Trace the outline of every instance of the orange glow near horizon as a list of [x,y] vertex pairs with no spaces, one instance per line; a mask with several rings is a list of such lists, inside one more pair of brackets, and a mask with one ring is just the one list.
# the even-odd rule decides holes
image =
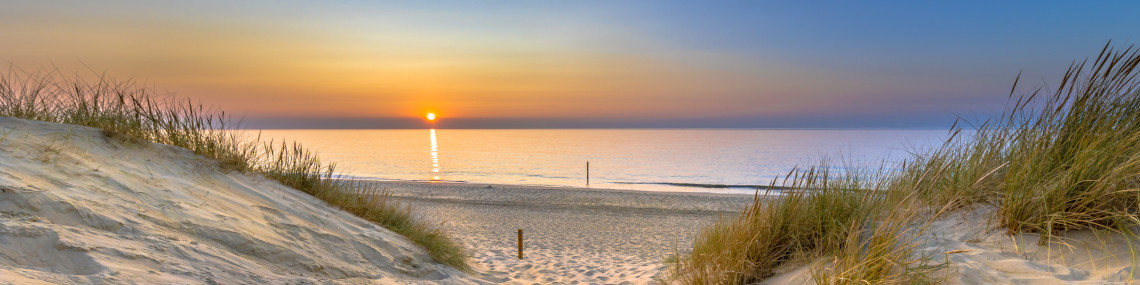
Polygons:
[[[152,23],[147,19],[126,19],[85,25],[70,20],[41,25],[26,24],[27,30],[0,29],[0,38],[13,39],[0,46],[0,59],[25,67],[49,66],[67,71],[82,70],[107,71],[111,78],[142,77],[162,88],[245,117],[344,117],[361,118],[424,117],[427,110],[444,109],[450,118],[479,117],[516,118],[579,118],[703,117],[713,111],[719,114],[742,116],[758,112],[787,109],[770,102],[756,108],[757,94],[795,93],[772,82],[758,83],[750,66],[760,66],[756,61],[729,55],[689,57],[658,56],[620,51],[579,50],[525,38],[472,37],[465,41],[455,41],[455,36],[433,33],[418,34],[382,30],[345,34],[276,28],[272,26],[198,26],[177,21]],[[120,30],[130,26],[129,39],[142,43],[126,49],[108,42],[92,40],[81,45],[77,41]],[[709,70],[688,68],[692,62],[725,64],[731,66]],[[408,46],[361,41],[361,37],[406,42]],[[44,58],[83,58],[83,62],[48,61]],[[787,71],[793,68],[767,62],[763,66]],[[53,45],[43,46],[42,35],[52,35]]]
[[[357,125],[353,127],[494,126],[516,121],[529,127],[555,126],[554,121],[582,120],[599,124],[673,126],[674,122],[705,122],[718,127],[768,125],[754,118],[826,118],[846,123],[841,114],[865,114],[867,122],[908,114],[972,112],[987,102],[1004,103],[1005,97],[985,97],[993,91],[1007,90],[1008,70],[986,64],[988,41],[970,47],[979,57],[953,58],[924,57],[924,50],[944,45],[918,45],[904,50],[890,41],[881,45],[909,52],[899,55],[874,49],[807,49],[779,44],[834,39],[828,36],[809,36],[781,41],[770,40],[762,29],[775,28],[779,35],[815,35],[828,30],[787,33],[764,22],[752,22],[754,11],[744,9],[718,16],[740,17],[732,20],[651,13],[661,2],[550,5],[542,3],[482,7],[424,4],[373,4],[369,1],[331,1],[339,4],[298,1],[273,6],[251,1],[225,1],[224,5],[186,1],[138,5],[131,1],[115,4],[68,1],[7,1],[0,10],[0,61],[11,69],[82,77],[86,80],[139,78],[140,85],[224,110],[226,114],[289,126],[326,125],[306,122],[329,121],[329,128],[348,121],[396,119],[392,125]],[[908,23],[901,30],[884,34],[909,36]],[[449,121],[441,123],[435,111],[445,112]],[[898,43],[911,43],[910,37],[899,37]],[[847,32],[845,25],[829,30]],[[1122,29],[1121,39],[1133,30]],[[832,46],[825,41],[810,46]]]

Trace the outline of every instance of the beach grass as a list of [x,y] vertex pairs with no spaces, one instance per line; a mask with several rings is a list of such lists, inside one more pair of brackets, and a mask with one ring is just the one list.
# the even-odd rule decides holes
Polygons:
[[295,142],[264,140],[259,136],[247,136],[238,130],[239,124],[224,112],[171,95],[165,95],[132,80],[114,80],[101,75],[89,80],[79,75],[67,76],[56,70],[25,71],[13,66],[0,76],[0,116],[4,116],[87,126],[102,129],[108,138],[138,142],[153,142],[185,148],[212,161],[219,170],[259,174],[316,197],[334,206],[405,236],[428,251],[435,260],[462,270],[470,270],[464,250],[438,226],[412,214],[411,205],[394,201],[387,192],[369,184],[345,178],[338,174],[334,163],[324,163],[310,150]]
[[[671,278],[685,284],[745,284],[768,278],[779,266],[830,257],[812,268],[811,280],[816,283],[836,284],[929,283],[938,281],[925,275],[938,266],[916,250],[922,232],[938,215],[961,208],[986,205],[996,209],[994,226],[1010,234],[1038,233],[1040,244],[1047,244],[1066,231],[1087,229],[1134,235],[1132,229],[1140,224],[1140,79],[1140,51],[1131,46],[1118,50],[1109,42],[1093,60],[1074,61],[1055,89],[1038,88],[1029,93],[1017,93],[1020,76],[1013,82],[1006,111],[987,120],[955,122],[945,143],[929,151],[915,152],[906,161],[869,176],[824,161],[806,175],[789,175],[781,184],[792,188],[765,200],[769,193],[758,193],[752,205],[737,218],[723,220],[702,230],[695,239],[692,252],[679,258],[671,265]],[[842,173],[818,172],[822,169],[843,169]]]
[[812,257],[838,250],[854,230],[859,230],[869,217],[874,191],[868,191],[863,178],[853,172],[834,173],[833,168],[817,167],[802,171],[792,170],[779,184],[793,189],[774,199],[764,199],[772,193],[757,194],[752,202],[736,219],[724,219],[700,232],[691,253],[675,261],[670,271],[673,278],[687,284],[748,284],[773,275],[776,268],[789,263],[806,262]]

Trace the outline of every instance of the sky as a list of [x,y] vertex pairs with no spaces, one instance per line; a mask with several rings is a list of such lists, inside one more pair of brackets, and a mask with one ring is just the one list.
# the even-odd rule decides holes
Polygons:
[[[957,116],[971,118],[1001,110],[1019,72],[1026,88],[1054,83],[1072,61],[1096,55],[1109,39],[1119,46],[1140,42],[1140,1],[741,1],[718,3],[706,1],[73,1],[11,0],[0,3],[0,60],[23,71],[45,68],[86,75],[105,73],[108,77],[132,80],[227,111],[252,128],[748,128],[947,128]],[[440,115],[437,123],[429,126],[422,117],[430,111]]]

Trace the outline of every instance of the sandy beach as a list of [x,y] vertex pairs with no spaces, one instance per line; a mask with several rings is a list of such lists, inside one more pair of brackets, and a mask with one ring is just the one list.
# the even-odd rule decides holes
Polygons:
[[[181,284],[247,284],[251,283],[328,284],[653,284],[665,277],[666,259],[678,252],[685,254],[698,230],[722,218],[734,218],[753,197],[737,195],[453,183],[405,182],[370,182],[391,192],[395,198],[412,204],[414,212],[444,228],[469,251],[473,272],[464,272],[436,262],[422,249],[400,235],[332,207],[318,199],[259,176],[223,170],[183,149],[158,144],[117,141],[92,128],[0,117],[0,244],[0,284],[176,283]],[[1135,238],[1087,230],[1070,232],[1039,246],[1037,234],[1008,235],[992,226],[993,207],[980,206],[947,213],[931,223],[916,252],[938,268],[930,277],[951,284],[1037,283],[1135,283]],[[800,284],[808,282],[812,264],[826,264],[827,258],[785,267],[765,284]],[[524,260],[516,258],[517,229],[524,230]]]
[[[515,284],[640,284],[655,283],[665,268],[664,260],[678,250],[683,251],[691,247],[692,238],[701,227],[710,224],[721,217],[732,218],[754,197],[747,195],[634,191],[602,189],[454,183],[406,182],[375,182],[401,199],[412,202],[415,210],[428,218],[439,222],[468,248],[482,280]],[[524,260],[517,259],[517,228],[524,231]]]

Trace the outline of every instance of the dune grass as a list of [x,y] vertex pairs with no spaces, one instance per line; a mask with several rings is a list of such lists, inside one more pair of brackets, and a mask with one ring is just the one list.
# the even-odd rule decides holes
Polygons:
[[[1059,86],[1050,94],[1043,94],[1043,87],[1026,95],[1012,96],[1007,111],[992,120],[979,123],[973,136],[966,144],[948,144],[932,154],[916,155],[914,160],[926,165],[910,171],[918,171],[928,168],[951,169],[939,179],[929,180],[922,190],[929,205],[938,206],[949,201],[943,197],[959,197],[959,204],[986,203],[996,206],[999,225],[1011,234],[1025,232],[1040,233],[1042,245],[1061,231],[1087,229],[1122,231],[1136,224],[1140,208],[1140,93],[1137,67],[1140,63],[1140,51],[1131,47],[1116,51],[1109,43],[1093,61],[1075,62],[1061,79]],[[954,132],[962,132],[962,128],[955,124]]]
[[[791,175],[780,184],[794,189],[766,199],[769,193],[757,194],[755,200],[738,218],[723,220],[702,230],[695,240],[692,253],[673,261],[670,277],[684,284],[746,284],[770,277],[779,266],[829,258],[812,266],[811,281],[828,284],[937,283],[925,275],[936,267],[916,249],[921,241],[917,240],[933,219],[950,210],[978,205],[992,205],[996,210],[996,225],[1010,233],[1039,233],[1043,245],[1064,231],[1090,229],[1134,235],[1132,229],[1140,224],[1140,82],[1137,78],[1140,52],[1134,48],[1114,49],[1110,41],[1095,59],[1074,62],[1051,94],[1044,95],[1044,87],[1027,94],[1015,94],[1019,77],[1015,79],[1006,111],[988,120],[975,122],[959,121],[951,126],[950,137],[943,145],[926,152],[917,152],[901,164],[869,176],[847,168],[837,168],[825,161],[807,175]],[[846,169],[840,173],[817,172],[821,169]]]
[[779,184],[794,189],[777,198],[767,199],[771,193],[757,194],[753,202],[736,219],[724,220],[702,230],[691,253],[676,261],[670,271],[672,277],[687,284],[748,284],[773,275],[775,268],[788,263],[806,261],[810,258],[839,249],[851,233],[860,229],[869,217],[872,201],[877,195],[873,194],[875,185],[865,185],[866,178],[851,172],[833,173],[833,168],[819,167],[801,171],[793,170]]
[[[1131,47],[1116,53],[1107,46],[1086,70],[1086,61],[1071,67],[1065,75],[1060,86],[1039,105],[1037,112],[1010,120],[1005,127],[979,130],[979,136],[1008,138],[1005,167],[992,179],[999,179],[992,198],[999,200],[1001,224],[1011,232],[1040,232],[1045,239],[1057,232],[1072,229],[1119,229],[1123,226],[1134,224],[1139,205],[1140,171],[1140,93],[1137,67],[1140,63],[1140,53]],[[1014,107],[1012,115],[1026,112],[1025,107]]]
[[469,270],[466,252],[438,227],[413,215],[410,206],[390,199],[389,193],[367,183],[340,178],[333,163],[324,163],[311,151],[296,143],[264,141],[259,137],[248,137],[237,131],[239,122],[234,121],[223,112],[173,96],[163,95],[133,81],[117,81],[100,76],[95,80],[86,80],[79,76],[67,77],[54,70],[24,71],[11,66],[7,72],[0,75],[0,116],[5,116],[86,126],[102,129],[110,137],[128,140],[154,142],[186,148],[201,156],[212,159],[221,170],[260,174],[318,198],[332,205],[403,235],[425,249],[439,262],[464,270]]

